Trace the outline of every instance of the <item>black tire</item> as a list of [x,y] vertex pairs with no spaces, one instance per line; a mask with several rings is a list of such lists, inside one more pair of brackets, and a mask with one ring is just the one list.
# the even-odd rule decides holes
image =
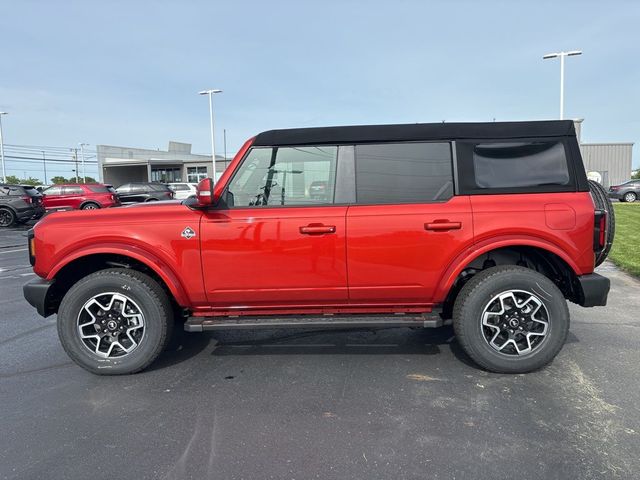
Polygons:
[[[170,339],[174,322],[172,306],[163,288],[151,277],[135,270],[116,268],[99,271],[87,276],[71,287],[62,300],[57,317],[58,334],[63,347],[71,359],[81,367],[95,374],[102,375],[115,375],[136,373],[148,367],[160,354]],[[81,338],[78,329],[79,316],[85,303],[93,297],[100,294],[107,294],[113,292],[129,297],[139,308],[144,317],[144,328],[143,335],[138,344],[130,353],[120,357],[110,358],[102,357],[90,351]]]
[[604,248],[596,255],[595,264],[596,267],[603,263],[608,256],[614,240],[615,234],[615,212],[611,201],[606,191],[602,185],[592,180],[589,180],[590,191],[595,205],[597,209],[605,211],[607,214],[605,242]]
[[87,202],[81,206],[81,210],[86,210],[99,209],[101,208],[100,205],[94,202]]
[[0,208],[0,228],[6,228],[14,226],[16,223],[16,214],[10,208],[6,208],[2,207],[4,208]]
[[624,194],[622,198],[622,201],[632,203],[636,201],[637,199],[637,194],[634,192],[628,192]]
[[159,201],[157,200],[159,199],[155,198],[151,197],[153,198],[149,198],[144,202],[150,202]]
[[[498,373],[524,373],[536,370],[550,363],[562,348],[567,336],[570,322],[567,304],[563,295],[554,283],[546,277],[533,270],[517,266],[499,266],[483,270],[466,283],[456,298],[453,314],[453,325],[457,340],[465,352],[479,365],[487,370]],[[502,353],[489,344],[490,340],[486,338],[502,326],[498,324],[495,329],[482,326],[482,322],[484,310],[501,294],[513,290],[535,296],[546,309],[548,325],[545,337],[530,337],[539,342],[533,346],[530,352],[518,355]],[[524,332],[515,338],[524,339]],[[504,335],[509,335],[509,331],[504,331]],[[508,322],[517,318],[505,321],[509,327]],[[540,315],[534,311],[532,315]],[[516,335],[519,327],[515,327]]]

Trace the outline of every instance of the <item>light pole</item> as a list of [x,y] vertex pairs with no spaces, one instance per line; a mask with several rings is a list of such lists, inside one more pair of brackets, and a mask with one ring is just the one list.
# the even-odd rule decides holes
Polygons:
[[210,89],[208,90],[204,90],[199,92],[200,95],[208,95],[209,99],[210,124],[211,136],[212,162],[213,160],[213,171],[212,178],[215,185],[216,180],[216,167],[215,148],[214,125],[213,109],[212,96],[217,93],[222,93],[222,90],[218,89]]
[[581,55],[583,51],[577,50],[572,51],[553,53],[544,55],[542,59],[551,59],[559,57],[560,59],[560,71],[561,69],[560,78],[560,119],[562,120],[564,117],[564,63],[565,57],[570,56],[574,56]]
[[2,173],[3,181],[5,184],[7,180],[6,173],[5,165],[4,150],[4,143],[2,129],[2,116],[8,114],[8,112],[0,112],[0,154],[2,166]]
[[79,143],[80,148],[81,152],[82,175],[83,179],[83,183],[86,183],[85,164],[85,160],[84,151],[83,147],[90,145],[86,143]]
[[43,149],[42,153],[44,170],[44,185],[47,185],[47,180],[46,163],[46,159],[45,152]]

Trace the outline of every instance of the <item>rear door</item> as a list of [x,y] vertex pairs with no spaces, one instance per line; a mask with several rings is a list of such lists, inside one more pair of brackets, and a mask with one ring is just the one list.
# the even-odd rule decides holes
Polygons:
[[63,203],[62,186],[53,186],[43,191],[43,203],[47,209],[52,209],[61,208]]
[[64,204],[63,206],[67,208],[78,209],[80,208],[80,205],[84,199],[84,191],[82,187],[78,186],[63,186],[63,195],[62,200]]
[[405,305],[424,304],[434,301],[434,294],[443,273],[461,250],[470,246],[473,241],[472,216],[469,197],[454,196],[452,145],[447,142],[412,142],[381,144],[355,145],[355,205],[349,207],[347,214],[347,254],[350,302],[356,304],[378,304]]

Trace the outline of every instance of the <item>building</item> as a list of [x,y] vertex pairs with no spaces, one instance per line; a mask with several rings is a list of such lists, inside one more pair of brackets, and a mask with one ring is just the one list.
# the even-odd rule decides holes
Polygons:
[[616,185],[629,180],[632,173],[632,154],[633,142],[615,143],[582,143],[581,138],[581,130],[583,119],[575,120],[576,131],[580,145],[581,154],[589,178],[597,181],[607,188],[612,185]]
[[[202,179],[212,175],[212,163],[210,155],[191,154],[191,144],[170,141],[167,151],[103,145],[97,145],[97,157],[99,174],[101,182],[117,186],[130,182],[187,182],[196,183]],[[221,156],[216,155],[216,168],[217,178],[225,169],[230,161]]]

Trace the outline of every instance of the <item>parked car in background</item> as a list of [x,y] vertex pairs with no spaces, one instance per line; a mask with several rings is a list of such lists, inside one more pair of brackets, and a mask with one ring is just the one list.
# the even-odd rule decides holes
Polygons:
[[166,200],[170,200],[174,198],[174,192],[166,184],[143,182],[136,182],[132,183],[129,183],[119,186],[116,191],[122,203],[130,203]]
[[50,187],[50,185],[36,185],[35,188],[38,192],[42,193],[42,192]]
[[189,183],[169,183],[168,185],[170,189],[174,192],[174,198],[182,200],[196,196],[197,188],[197,184]]
[[619,185],[611,186],[608,193],[610,198],[618,199],[622,202],[635,202],[640,196],[640,180],[631,180]]
[[64,185],[55,185],[47,189],[43,193],[43,204],[47,210],[73,210],[77,209],[88,210],[119,206],[120,204],[117,194],[110,191],[108,186],[103,184],[66,184]]
[[0,184],[0,228],[10,227],[18,223],[23,223],[34,218],[39,218],[43,215],[45,210],[42,205],[42,197],[34,187],[17,185]]

